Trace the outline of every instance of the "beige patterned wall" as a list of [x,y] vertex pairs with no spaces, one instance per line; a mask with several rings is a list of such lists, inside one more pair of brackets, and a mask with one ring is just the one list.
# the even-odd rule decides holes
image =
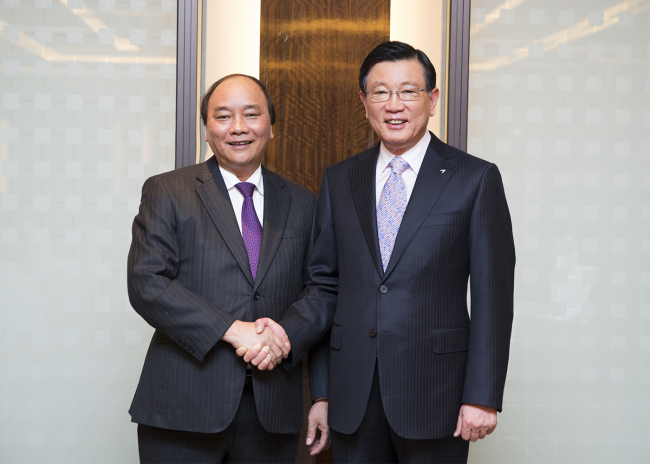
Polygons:
[[473,0],[471,19],[468,152],[497,163],[502,172],[513,220],[517,252],[514,333],[504,407],[496,433],[470,449],[470,463],[650,463],[650,317],[650,93],[650,1]]
[[152,174],[174,169],[176,18],[176,2],[171,0],[3,0],[0,9],[0,85],[2,96],[0,123],[0,462],[137,462],[136,432],[127,413],[152,331],[130,307],[126,293],[126,260],[130,239],[130,225],[139,205],[141,184]]

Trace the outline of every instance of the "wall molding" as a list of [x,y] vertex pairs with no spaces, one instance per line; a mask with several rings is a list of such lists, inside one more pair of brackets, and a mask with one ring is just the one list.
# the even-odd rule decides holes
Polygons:
[[179,0],[177,12],[177,52],[176,131],[175,154],[175,168],[196,164],[197,142],[197,128],[199,123],[198,106],[197,79],[200,75],[199,71],[200,55],[200,14],[202,10],[202,3],[198,0]]
[[449,3],[451,4],[449,31],[449,51],[448,86],[447,143],[464,151],[467,151],[467,125],[468,103],[469,48],[470,30],[470,6],[471,0],[455,0]]

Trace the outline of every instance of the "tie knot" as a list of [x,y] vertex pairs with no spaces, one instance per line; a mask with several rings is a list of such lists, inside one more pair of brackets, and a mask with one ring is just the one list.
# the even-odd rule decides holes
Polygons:
[[400,156],[395,156],[391,161],[388,166],[391,167],[393,173],[394,173],[399,176],[409,167],[409,164]]
[[247,182],[241,182],[235,185],[235,187],[247,198],[252,198],[253,193],[255,188],[255,184]]

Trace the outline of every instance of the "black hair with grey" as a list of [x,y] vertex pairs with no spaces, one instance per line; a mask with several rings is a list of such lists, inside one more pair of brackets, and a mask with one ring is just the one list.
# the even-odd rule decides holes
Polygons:
[[374,65],[383,62],[394,62],[415,59],[422,65],[425,81],[426,91],[431,92],[436,86],[436,72],[433,65],[425,53],[405,43],[397,41],[388,41],[382,43],[373,49],[367,56],[361,66],[359,74],[359,85],[362,92],[367,93],[366,87],[369,72]]
[[204,125],[207,125],[208,107],[209,100],[216,88],[225,81],[234,77],[245,77],[255,82],[263,92],[266,99],[271,125],[275,124],[276,116],[272,99],[265,85],[261,81],[254,77],[243,74],[230,74],[220,79],[211,85],[202,98],[200,108],[201,119],[202,119]]

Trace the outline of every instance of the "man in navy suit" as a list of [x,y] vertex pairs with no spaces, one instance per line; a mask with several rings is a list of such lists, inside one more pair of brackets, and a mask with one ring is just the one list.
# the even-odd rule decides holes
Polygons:
[[[467,462],[469,442],[481,439],[494,431],[503,399],[512,323],[515,256],[511,220],[498,167],[445,144],[426,129],[429,119],[435,112],[439,94],[434,67],[423,52],[401,42],[385,42],[371,51],[360,68],[360,94],[371,126],[382,142],[377,146],[327,168],[323,174],[311,260],[309,294],[290,309],[278,325],[266,318],[258,322],[258,330],[268,326],[280,335],[287,334],[291,345],[288,367],[296,366],[309,348],[331,329],[330,359],[329,422],[335,462]],[[471,319],[468,313],[467,288],[471,276]],[[245,353],[244,360],[256,357],[256,350]]]
[[[238,462],[295,462],[302,421],[302,369],[264,371],[251,369],[235,352],[259,346],[262,356],[251,364],[270,370],[289,353],[289,345],[268,329],[256,334],[254,320],[264,316],[279,319],[300,296],[306,281],[316,194],[264,168],[260,163],[271,138],[275,115],[272,101],[261,81],[250,76],[229,75],[212,85],[202,100],[201,114],[206,130],[206,140],[214,154],[208,161],[149,178],[144,184],[140,210],[133,223],[133,238],[128,261],[128,291],[132,306],[155,330],[129,414],[138,425],[138,439],[141,462],[171,463]],[[310,386],[313,399],[327,396],[327,369],[317,368],[327,364],[327,346],[310,352]],[[316,425],[326,424],[326,406],[316,402],[310,414],[310,436],[314,436]],[[327,445],[326,440],[313,443],[313,454]]]

